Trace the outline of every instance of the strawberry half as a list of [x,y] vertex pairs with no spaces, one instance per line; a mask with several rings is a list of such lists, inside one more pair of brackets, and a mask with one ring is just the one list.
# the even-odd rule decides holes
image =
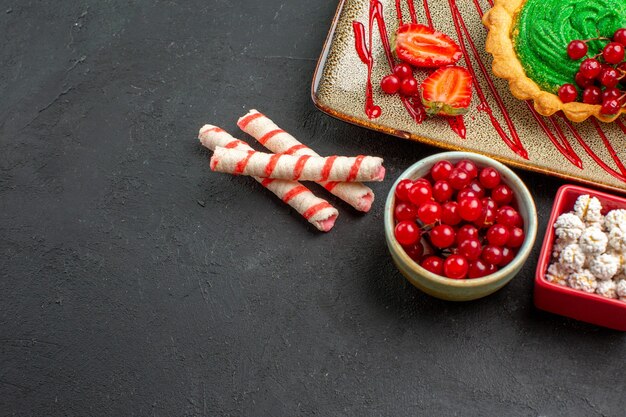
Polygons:
[[471,101],[472,93],[472,76],[465,68],[457,66],[449,66],[437,70],[427,77],[422,83],[420,87],[421,99],[425,107],[427,114],[431,116],[435,115],[454,116],[465,114],[468,110]]
[[455,41],[445,34],[437,31],[427,26],[420,24],[411,23],[400,26],[396,33],[394,41],[394,48],[396,56],[401,60],[417,67],[439,67],[456,63],[461,58],[462,54],[461,50]]

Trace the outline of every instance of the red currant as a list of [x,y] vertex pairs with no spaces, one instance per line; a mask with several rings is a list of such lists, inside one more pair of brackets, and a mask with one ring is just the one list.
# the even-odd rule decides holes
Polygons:
[[468,272],[469,266],[468,262],[466,258],[460,255],[450,255],[444,262],[443,268],[444,270],[444,275],[449,278],[456,279],[464,279]]
[[443,224],[454,226],[460,223],[462,220],[459,214],[458,202],[447,202],[442,205],[441,220]]
[[486,276],[490,274],[490,265],[486,264],[483,260],[479,259],[469,263],[468,278],[480,278]]
[[431,201],[427,201],[419,206],[417,213],[419,219],[425,224],[433,224],[441,219],[441,207],[438,202]]
[[599,104],[601,101],[601,90],[599,87],[595,86],[591,86],[584,89],[582,96],[582,99],[583,103],[590,104]]
[[564,84],[559,88],[558,93],[559,98],[563,103],[567,103],[575,101],[577,99],[578,93],[574,85],[572,84]]
[[478,173],[478,170],[476,164],[470,160],[466,159],[464,159],[456,163],[455,167],[463,170],[466,171],[470,178],[471,179],[476,178]]
[[468,186],[459,191],[457,195],[457,200],[460,201],[465,198],[470,198],[468,197],[476,198],[480,198],[478,194]]
[[471,261],[473,261],[481,257],[482,250],[482,246],[479,240],[475,239],[469,239],[461,242],[458,246],[458,253],[466,258]]
[[597,60],[593,58],[588,58],[583,61],[580,66],[580,72],[585,78],[590,79],[594,79],[601,73],[602,67],[601,63]]
[[380,86],[383,92],[387,94],[395,94],[399,91],[400,87],[400,81],[399,77],[393,74],[389,74],[391,75],[387,75],[381,79]]
[[497,210],[498,206],[495,201],[491,198],[490,197],[486,197],[481,200],[483,206],[486,206],[494,210]]
[[501,205],[505,205],[510,203],[513,199],[513,193],[512,189],[505,184],[502,184],[493,189],[491,197],[496,204]]
[[454,168],[450,174],[448,180],[452,187],[457,190],[461,190],[471,182],[471,179],[466,171],[458,168]]
[[504,247],[503,249],[502,247],[502,259],[498,264],[498,266],[505,266],[509,264],[515,257],[516,253],[515,250],[508,247]]
[[478,227],[482,229],[487,228],[494,224],[496,220],[496,211],[490,207],[483,205],[482,209],[481,214],[478,219],[473,222]]
[[455,241],[456,235],[453,228],[448,225],[442,224],[434,227],[430,232],[430,240],[432,245],[440,249],[448,248],[453,245]]
[[512,248],[517,248],[521,246],[523,244],[525,237],[524,231],[520,228],[516,227],[512,229],[511,228],[509,235],[508,241],[507,241],[506,245]]
[[417,207],[410,203],[401,201],[396,204],[394,211],[395,219],[398,221],[411,220],[415,220],[417,216]]
[[413,77],[413,72],[412,67],[405,63],[402,63],[397,65],[393,68],[393,73],[402,80],[411,77]]
[[605,67],[602,71],[599,77],[599,80],[602,85],[608,88],[616,87],[620,80],[620,76],[617,70],[611,67]]
[[478,179],[473,179],[470,183],[466,188],[468,188],[472,190],[477,194],[477,198],[482,199],[485,195],[486,192],[484,187],[481,184]]
[[486,234],[486,238],[489,243],[494,246],[504,246],[508,242],[510,235],[509,229],[505,226],[500,224],[492,225],[488,230]]
[[478,229],[472,225],[466,224],[459,228],[457,232],[457,244],[460,244],[462,241],[467,240],[474,239],[478,239],[479,236]]
[[432,189],[429,184],[422,182],[418,183],[414,183],[409,191],[408,196],[409,201],[415,205],[418,206],[426,202],[431,200],[432,196]]
[[422,243],[418,241],[412,245],[407,246],[403,246],[403,248],[408,256],[413,260],[418,263],[423,254],[424,249]]
[[443,203],[449,200],[453,196],[454,191],[450,185],[446,180],[439,180],[435,182],[435,183],[432,189],[432,194],[434,199],[439,202]]
[[413,185],[413,181],[409,179],[404,179],[400,181],[396,187],[395,191],[395,195],[398,200],[403,201],[408,201],[409,199],[409,192]]
[[510,227],[522,227],[523,221],[521,215],[513,208],[509,206],[503,206],[497,210],[497,223]]
[[502,260],[503,256],[501,247],[490,245],[488,245],[483,248],[481,259],[490,264],[495,265],[499,264]]
[[401,245],[406,246],[411,245],[418,241],[420,237],[420,230],[415,222],[411,221],[402,221],[396,225],[394,234],[396,239]]
[[437,256],[429,256],[421,261],[420,265],[425,269],[435,274],[443,276],[443,266],[444,262],[443,259]]
[[415,79],[415,78],[410,77],[412,78],[406,78],[401,81],[400,86],[400,93],[405,96],[414,96],[418,94],[418,83]]
[[453,165],[447,160],[442,160],[444,161],[439,161],[432,166],[431,170],[431,174],[432,178],[436,181],[441,180],[446,180],[450,175],[453,169]]
[[616,31],[613,36],[613,41],[619,43],[624,46],[626,46],[626,28],[621,28],[617,30]]
[[601,110],[600,110],[602,114],[610,115],[614,115],[620,112],[621,107],[617,99],[610,99],[612,100],[607,100],[602,103]]
[[481,201],[477,198],[473,197],[467,197],[459,202],[459,214],[462,219],[468,221],[473,221],[479,218],[481,214],[482,210],[482,205]]
[[577,60],[583,57],[587,54],[588,48],[585,42],[578,40],[573,40],[568,44],[567,51],[568,56],[573,60]]
[[480,183],[484,188],[488,189],[492,189],[500,184],[501,178],[500,173],[494,168],[490,167],[486,167],[480,172],[479,179]]
[[575,77],[575,81],[578,86],[583,89],[593,85],[594,80],[585,77],[582,75],[580,71],[576,73]]
[[616,42],[610,42],[603,48],[602,55],[605,61],[610,64],[618,64],[624,60],[625,54],[624,46],[620,43]]

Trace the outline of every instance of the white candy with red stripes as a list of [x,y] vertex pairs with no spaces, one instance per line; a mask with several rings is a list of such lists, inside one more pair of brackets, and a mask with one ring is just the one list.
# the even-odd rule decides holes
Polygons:
[[[280,128],[270,119],[256,110],[252,109],[246,115],[240,118],[237,123],[242,130],[253,137],[269,150],[275,153],[282,153],[299,156],[307,155],[316,157],[321,156],[313,150],[300,142],[290,134]],[[374,200],[374,193],[370,188],[358,182],[346,182],[329,181],[320,183],[323,187],[358,210],[365,212],[369,211]]]
[[[331,205],[327,201],[317,197],[305,186],[295,181],[253,177],[259,182],[293,208],[319,230],[327,232],[333,227],[339,212]],[[199,135],[199,139],[202,145],[212,150],[218,148],[233,149],[247,152],[253,150],[246,142],[236,139],[222,129],[218,127],[210,125],[205,125],[200,130]]]
[[291,180],[326,181],[383,181],[385,172],[381,158],[368,156],[348,157],[341,156],[317,157],[308,155],[296,156],[284,154],[270,154],[252,150],[248,151],[217,147],[211,159],[211,169],[215,171],[232,174]]

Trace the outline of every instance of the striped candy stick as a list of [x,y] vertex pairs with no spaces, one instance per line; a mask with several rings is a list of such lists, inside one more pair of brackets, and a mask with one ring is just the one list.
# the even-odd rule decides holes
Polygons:
[[[270,119],[256,110],[252,109],[244,116],[239,119],[237,124],[244,132],[252,136],[264,146],[273,152],[299,156],[305,155],[318,157],[320,155],[310,148],[300,142],[290,134],[280,128]],[[358,182],[344,182],[330,181],[319,183],[334,195],[343,200],[359,211],[368,212],[374,200],[374,193],[370,188]]]
[[[317,197],[305,186],[295,181],[262,178],[254,177],[254,179],[271,191],[294,209],[319,230],[327,232],[332,228],[338,215],[338,211],[331,205],[327,201]],[[247,152],[254,151],[246,142],[236,139],[222,129],[218,127],[210,125],[205,125],[200,130],[199,135],[199,139],[202,145],[213,151],[218,147],[222,147],[230,149],[239,149]]]
[[384,177],[384,170],[381,158],[368,156],[350,157],[340,156],[316,157],[308,155],[296,156],[278,153],[272,154],[255,151],[249,151],[217,147],[211,159],[211,169],[218,172],[240,175],[246,175],[278,179],[318,181],[322,182],[331,181],[381,181]]

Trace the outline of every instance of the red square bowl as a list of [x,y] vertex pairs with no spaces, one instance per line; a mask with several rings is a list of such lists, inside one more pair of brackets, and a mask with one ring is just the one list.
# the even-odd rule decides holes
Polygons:
[[555,237],[553,225],[560,214],[571,211],[578,196],[586,194],[597,197],[603,205],[603,215],[611,210],[619,208],[626,209],[626,199],[609,194],[573,185],[564,185],[557,192],[540,254],[535,277],[534,298],[535,306],[540,309],[586,322],[626,332],[626,302],[614,299],[610,299],[596,294],[591,294],[549,282],[544,278],[550,261]]

